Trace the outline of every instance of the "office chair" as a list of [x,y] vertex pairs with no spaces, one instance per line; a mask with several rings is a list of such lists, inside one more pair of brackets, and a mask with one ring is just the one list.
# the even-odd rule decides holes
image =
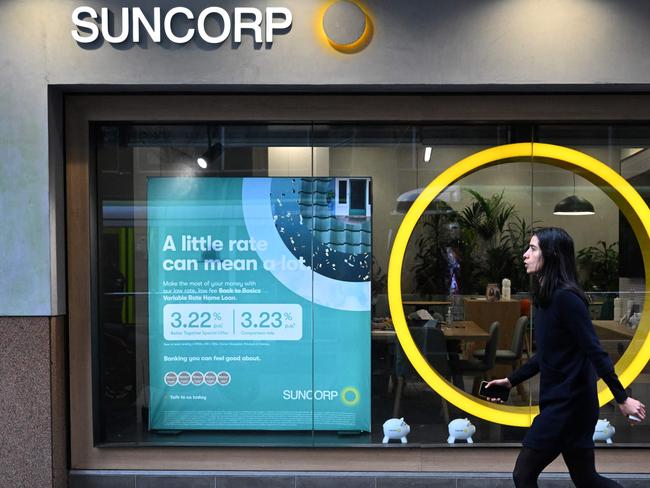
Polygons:
[[489,336],[484,353],[481,359],[454,360],[449,363],[452,375],[455,381],[456,386],[464,390],[464,383],[462,379],[463,375],[474,375],[473,393],[478,392],[478,388],[481,380],[487,380],[487,372],[491,370],[495,365],[500,323],[496,321],[491,324],[489,331]]
[[[442,331],[432,327],[410,327],[411,336],[429,364],[442,376],[446,378],[451,377],[447,352],[446,340]],[[393,418],[400,418],[401,403],[407,383],[415,383],[424,384],[418,373],[413,368],[400,345],[398,343],[395,355],[395,371],[396,383],[393,411]],[[442,413],[445,423],[449,423],[449,415],[447,401],[440,396]]]

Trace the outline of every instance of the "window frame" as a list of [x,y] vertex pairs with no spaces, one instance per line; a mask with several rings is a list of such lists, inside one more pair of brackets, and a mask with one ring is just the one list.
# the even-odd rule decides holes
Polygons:
[[[636,94],[507,95],[363,94],[269,94],[168,95],[69,95],[64,97],[66,159],[65,163],[66,187],[67,294],[68,298],[71,468],[76,469],[250,469],[323,470],[339,469],[344,461],[347,470],[372,471],[396,470],[409,471],[464,470],[456,458],[436,451],[436,455],[424,454],[419,450],[387,449],[378,454],[375,447],[301,450],[282,448],[233,448],[219,447],[193,448],[136,447],[100,448],[93,444],[94,419],[93,404],[93,342],[91,325],[96,321],[97,257],[97,235],[96,182],[91,156],[90,125],[94,122],[197,123],[218,121],[222,123],[271,122],[306,124],[344,123],[391,124],[396,123],[423,124],[529,123],[602,124],[648,123],[650,119],[650,95]],[[495,446],[488,450],[472,450],[462,463],[465,467],[469,459],[490,459],[491,470],[510,470],[515,449]]]

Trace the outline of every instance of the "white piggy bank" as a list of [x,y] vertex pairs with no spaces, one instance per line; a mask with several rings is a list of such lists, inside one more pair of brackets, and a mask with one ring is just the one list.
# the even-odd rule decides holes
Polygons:
[[451,421],[448,425],[449,436],[447,440],[448,444],[453,444],[457,440],[467,440],[467,443],[473,443],[472,436],[476,431],[476,427],[466,418],[462,419],[458,418]]
[[593,436],[593,441],[605,441],[609,444],[613,443],[612,437],[615,433],[615,427],[611,425],[607,419],[599,419],[595,427],[595,430]]
[[403,418],[391,418],[386,421],[383,425],[383,433],[384,431],[383,443],[388,443],[392,439],[399,439],[403,443],[407,443],[407,439],[406,436],[410,433],[410,429],[409,425],[405,423]]

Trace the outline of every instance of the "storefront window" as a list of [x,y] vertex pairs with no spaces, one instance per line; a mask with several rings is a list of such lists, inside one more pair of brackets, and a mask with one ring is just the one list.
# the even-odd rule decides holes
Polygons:
[[[94,328],[96,445],[132,444],[314,446],[375,445],[399,442],[400,421],[390,421],[388,429],[397,440],[385,438],[384,422],[400,418],[410,425],[410,446],[439,445],[467,440],[450,438],[450,421],[466,418],[475,428],[473,442],[507,444],[520,442],[526,429],[495,424],[477,417],[472,409],[446,401],[417,375],[395,335],[387,300],[387,268],[395,235],[406,213],[423,188],[459,160],[484,149],[524,139],[567,146],[588,153],[622,174],[648,202],[646,159],[650,128],[598,126],[525,126],[471,124],[451,126],[311,124],[223,125],[215,124],[157,125],[100,123],[93,126],[96,175],[98,267],[97,322]],[[563,226],[575,239],[580,275],[599,337],[615,362],[624,353],[634,336],[645,295],[643,264],[636,239],[627,221],[604,191],[569,171],[524,159],[483,169],[463,177],[446,188],[425,210],[409,240],[402,269],[402,300],[411,336],[430,365],[455,388],[477,397],[482,379],[507,375],[534,353],[534,314],[521,256],[535,226]],[[601,417],[616,427],[617,444],[644,443],[645,427],[630,427],[612,403],[601,408]],[[554,215],[556,204],[569,195],[578,195],[594,205],[594,216]],[[513,390],[508,403],[530,409],[536,404],[538,382],[534,379]],[[630,386],[636,398],[649,402],[644,370]]]

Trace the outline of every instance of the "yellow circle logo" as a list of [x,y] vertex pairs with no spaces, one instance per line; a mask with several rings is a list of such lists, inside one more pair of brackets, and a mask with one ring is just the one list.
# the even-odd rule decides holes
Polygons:
[[360,393],[357,388],[349,386],[344,388],[341,392],[341,400],[345,405],[349,406],[353,406],[359,403],[360,399]]
[[[411,337],[405,318],[401,296],[401,275],[404,255],[410,237],[417,222],[430,203],[447,187],[464,176],[483,168],[525,159],[533,162],[547,164],[576,172],[600,188],[615,202],[630,224],[639,243],[643,257],[646,283],[650,282],[650,209],[633,187],[621,176],[603,163],[588,155],[566,147],[540,143],[519,143],[494,147],[474,154],[453,165],[432,181],[417,198],[405,216],[396,235],[388,266],[388,294],[390,310],[398,340],[413,366],[423,379],[443,398],[465,411],[480,418],[505,425],[528,427],[539,412],[539,407],[514,406],[491,403],[477,398],[457,388],[436,372],[428,363]],[[650,358],[650,304],[646,299],[637,330],[628,348],[615,366],[621,382],[625,388],[637,377]],[[612,400],[613,396],[603,381],[598,381],[599,402],[601,406]]]

